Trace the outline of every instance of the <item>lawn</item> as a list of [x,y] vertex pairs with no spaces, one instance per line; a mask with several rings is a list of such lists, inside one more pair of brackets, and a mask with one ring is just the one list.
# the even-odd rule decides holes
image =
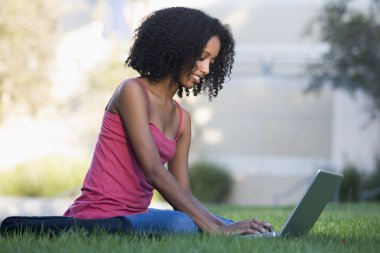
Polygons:
[[[206,252],[287,252],[291,253],[302,252],[355,252],[376,253],[380,252],[380,204],[370,203],[362,203],[360,204],[329,204],[313,228],[309,235],[298,238],[238,238],[223,236],[207,236],[203,235],[189,236],[164,236],[160,238],[144,238],[140,237],[102,234],[88,236],[79,232],[71,232],[53,237],[37,237],[30,235],[6,237],[0,236],[0,252],[52,252],[56,253],[65,252],[158,252],[187,252],[191,253]],[[291,207],[238,207],[223,205],[210,205],[209,208],[215,213],[233,219],[244,219],[255,217],[271,222],[278,231],[282,225],[291,211]]]

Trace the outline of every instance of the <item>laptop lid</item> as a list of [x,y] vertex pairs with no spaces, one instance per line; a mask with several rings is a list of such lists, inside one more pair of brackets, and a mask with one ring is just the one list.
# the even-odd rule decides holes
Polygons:
[[309,232],[319,217],[326,205],[332,197],[334,193],[341,181],[344,175],[322,170],[318,170],[318,171],[314,179],[301,199],[292,212],[282,229],[279,235],[292,235],[297,236],[305,234]]

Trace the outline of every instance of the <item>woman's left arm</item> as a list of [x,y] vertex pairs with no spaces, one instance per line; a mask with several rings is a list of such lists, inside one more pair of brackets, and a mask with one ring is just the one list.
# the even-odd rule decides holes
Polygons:
[[189,113],[183,109],[183,119],[181,131],[178,139],[176,145],[176,152],[174,156],[168,163],[168,169],[173,176],[177,179],[181,187],[185,190],[192,196],[192,200],[194,204],[198,206],[199,210],[200,210],[207,216],[217,225],[225,225],[222,221],[210,212],[191,194],[189,179],[189,173],[188,162],[189,152],[191,140],[191,119]]

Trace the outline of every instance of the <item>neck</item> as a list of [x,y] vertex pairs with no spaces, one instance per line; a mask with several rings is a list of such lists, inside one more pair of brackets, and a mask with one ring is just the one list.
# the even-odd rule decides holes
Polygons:
[[145,79],[148,85],[148,89],[154,94],[160,98],[164,100],[169,100],[171,101],[178,90],[178,85],[174,83],[173,83],[172,79],[169,77],[156,82],[151,82],[146,79]]

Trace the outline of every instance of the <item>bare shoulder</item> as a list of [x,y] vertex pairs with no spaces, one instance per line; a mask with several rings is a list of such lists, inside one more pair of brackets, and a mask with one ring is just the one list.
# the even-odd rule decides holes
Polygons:
[[182,108],[182,115],[184,123],[186,121],[187,123],[191,123],[191,118],[190,113],[186,110]]
[[128,105],[133,106],[139,106],[144,105],[144,107],[147,106],[147,98],[144,89],[135,78],[131,78],[124,81],[119,87],[117,92],[116,101],[116,106],[118,110],[119,111],[121,107]]
[[190,113],[186,110],[182,108],[182,132],[187,131],[191,129],[191,118]]
[[[120,94],[127,95],[135,95],[140,94],[144,95],[144,91],[143,88],[136,79],[137,78],[129,78],[131,79],[126,79],[120,86],[118,92]],[[131,94],[128,93],[133,93]]]

